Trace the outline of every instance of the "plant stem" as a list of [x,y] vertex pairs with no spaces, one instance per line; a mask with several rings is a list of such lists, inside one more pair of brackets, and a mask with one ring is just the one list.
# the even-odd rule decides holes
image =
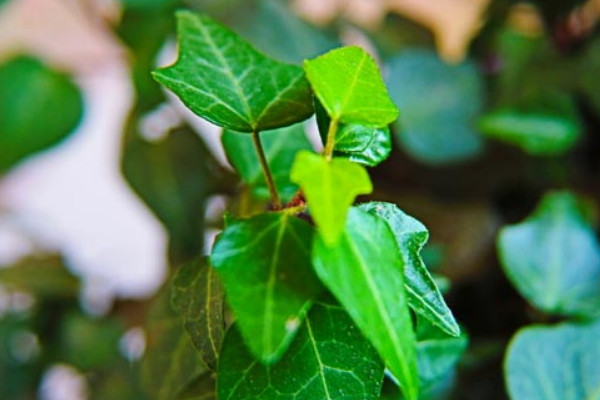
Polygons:
[[327,161],[331,161],[335,145],[335,138],[338,128],[338,119],[333,118],[335,119],[331,119],[327,135],[326,146],[325,144],[324,155]]
[[259,132],[255,130],[252,134],[253,143],[259,158],[259,160],[270,194],[274,209],[277,210],[281,209],[282,206],[273,177],[270,170],[264,151],[260,141]]

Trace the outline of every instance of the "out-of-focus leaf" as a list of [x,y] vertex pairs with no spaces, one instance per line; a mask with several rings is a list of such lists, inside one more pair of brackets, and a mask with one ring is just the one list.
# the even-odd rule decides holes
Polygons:
[[83,111],[83,101],[80,91],[68,77],[47,67],[37,60],[29,57],[18,57],[0,65],[0,173],[4,172],[29,155],[48,148],[66,138],[74,129],[82,117]]
[[348,46],[331,51],[312,60],[306,60],[303,67],[317,97],[331,118],[337,122],[354,123],[375,127],[385,127],[398,117],[398,110],[391,100],[374,59],[358,46]]
[[[292,126],[269,131],[260,132],[260,139],[268,161],[271,172],[279,193],[285,201],[290,199],[299,187],[292,183],[289,176],[296,154],[300,150],[311,150],[312,146],[308,140],[302,124],[297,124]],[[252,187],[257,195],[263,198],[269,198],[269,193],[254,145],[251,135],[224,130],[222,137],[222,142],[229,160],[246,184]]]
[[600,246],[592,227],[586,218],[575,195],[568,192],[551,192],[544,197],[533,214],[521,223],[503,228],[498,237],[498,247],[500,259],[505,272],[513,284],[526,299],[541,310],[564,315],[593,317],[600,314]]
[[428,240],[429,234],[426,228],[422,223],[401,211],[398,207],[391,203],[372,202],[359,205],[360,210],[368,212],[381,218],[387,222],[395,237],[404,265],[403,269],[405,278],[405,285],[409,304],[414,311],[450,335],[457,337],[460,333],[460,329],[437,286],[420,256],[420,251]]
[[217,400],[216,383],[213,372],[207,372],[195,380],[179,394],[176,400]]
[[216,275],[215,271],[202,260],[195,260],[187,263],[179,267],[172,281],[171,288],[171,300],[173,307],[182,317],[184,326],[194,344],[200,353],[204,363],[212,369],[215,369],[220,346],[223,339],[225,325],[224,318],[224,294],[221,282]]
[[404,150],[415,159],[428,164],[441,164],[462,161],[476,157],[482,150],[483,142],[481,137],[472,127],[482,107],[482,79],[474,64],[467,62],[457,65],[447,65],[432,52],[424,50],[407,50],[391,59],[388,63],[389,73],[388,84],[391,96],[402,112],[397,124],[397,139]]
[[409,399],[414,400],[418,399],[419,387],[415,349],[415,337],[409,311],[404,281],[403,265],[395,238],[388,225],[383,219],[354,207],[350,209],[344,231],[335,245],[331,246],[318,237],[313,248],[313,261],[317,274],[348,312],[357,325],[378,351],[388,367],[396,378],[403,393]]
[[283,127],[308,118],[313,112],[311,89],[300,66],[278,62],[262,54],[233,32],[206,16],[181,11],[177,13],[180,50],[179,58],[174,65],[157,70],[153,74],[158,81],[172,91],[196,114],[222,127],[236,131],[245,132],[259,131]]
[[512,399],[553,400],[594,400],[599,398],[600,390],[600,340],[600,321],[587,325],[563,324],[556,326],[532,326],[520,330],[510,343],[504,365],[504,374],[509,394]]
[[371,180],[363,167],[345,159],[336,158],[329,162],[322,156],[306,151],[301,151],[297,156],[291,172],[291,180],[299,184],[306,198],[311,215],[315,221],[319,232],[327,244],[334,244],[344,228],[348,210],[358,194],[369,194],[372,190]]
[[312,269],[310,247],[314,232],[313,228],[306,222],[293,216],[281,213],[263,213],[251,218],[229,221],[223,233],[219,236],[210,258],[210,263],[215,267],[225,286],[228,302],[232,308],[245,341],[253,354],[265,362],[274,362],[283,354],[296,333],[309,307],[322,288]]
[[276,400],[299,399],[348,400],[352,399],[371,400],[378,399],[383,375],[383,365],[375,350],[362,335],[342,308],[318,303],[313,306],[292,344],[281,360],[272,365],[263,365],[249,353],[245,347],[238,330],[235,325],[227,333],[223,347],[218,380],[219,398],[223,400],[239,400],[264,399]]

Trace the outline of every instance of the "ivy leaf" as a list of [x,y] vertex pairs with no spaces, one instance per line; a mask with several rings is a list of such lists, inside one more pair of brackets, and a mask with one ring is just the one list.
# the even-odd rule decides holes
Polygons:
[[556,326],[534,326],[525,328],[518,332],[509,345],[504,365],[505,379],[511,399],[577,400],[584,399],[594,400],[599,398],[600,390],[600,340],[600,322],[586,325],[564,324]]
[[375,350],[355,327],[346,312],[340,307],[316,303],[308,314],[302,327],[286,353],[276,364],[263,365],[248,352],[235,325],[226,334],[219,365],[218,384],[219,400],[251,400],[258,399],[283,400],[293,399],[300,400],[344,400],[348,399],[373,400],[378,399],[383,377],[383,365]]
[[178,95],[185,104],[196,114],[224,128],[242,132],[261,131],[285,126],[307,119],[313,112],[311,90],[302,70],[299,66],[279,62],[263,55],[234,33],[208,17],[185,11],[177,12],[180,52],[179,58],[175,64],[169,67],[157,70],[153,74],[156,80]]
[[316,95],[332,119],[346,123],[356,123],[376,127],[385,127],[398,117],[398,110],[390,99],[374,59],[358,46],[350,46],[333,50],[312,60],[305,60],[304,69]]
[[600,246],[580,204],[575,196],[568,192],[551,192],[544,197],[533,214],[522,223],[505,227],[501,231],[498,238],[498,246],[500,259],[505,272],[513,284],[526,299],[543,311],[572,316],[594,317],[600,313]]
[[179,267],[174,276],[171,285],[171,302],[173,307],[182,317],[184,326],[194,345],[198,350],[205,364],[215,370],[220,346],[223,340],[225,324],[224,319],[224,295],[222,285],[215,273],[214,269],[205,264],[201,259],[187,263]]
[[[289,176],[296,154],[300,150],[311,150],[312,146],[308,140],[302,124],[297,124],[292,126],[269,131],[260,132],[260,139],[268,161],[271,172],[278,190],[284,201],[290,199],[299,187],[291,182]],[[268,198],[269,194],[252,139],[249,135],[226,130],[222,134],[222,142],[229,160],[246,184],[255,189],[255,193],[261,197]]]
[[406,214],[393,204],[380,202],[372,202],[359,205],[360,210],[368,212],[381,218],[387,222],[395,237],[404,266],[405,285],[409,304],[414,311],[434,324],[451,336],[460,336],[460,329],[450,309],[446,304],[440,291],[420,256],[420,252],[427,241],[429,236],[427,229],[421,222]]
[[313,228],[305,221],[282,213],[264,213],[248,219],[231,220],[217,241],[210,258],[210,262],[216,269],[224,283],[228,300],[238,321],[241,332],[252,353],[265,362],[274,362],[280,357],[290,343],[313,300],[322,288],[311,267],[310,245],[314,232]]
[[349,313],[357,325],[378,351],[388,367],[397,379],[405,397],[410,400],[418,399],[419,385],[415,347],[415,339],[404,286],[403,267],[396,241],[387,223],[380,218],[356,208],[350,208],[345,230],[334,246],[329,245],[319,237],[315,241],[313,252],[313,261],[317,274]]
[[291,180],[300,185],[306,198],[310,211],[319,231],[326,243],[330,245],[335,243],[344,228],[347,213],[356,196],[360,194],[369,194],[372,190],[372,185],[365,169],[359,165],[345,159],[334,159],[329,162],[323,157],[307,151],[298,152],[291,174]]

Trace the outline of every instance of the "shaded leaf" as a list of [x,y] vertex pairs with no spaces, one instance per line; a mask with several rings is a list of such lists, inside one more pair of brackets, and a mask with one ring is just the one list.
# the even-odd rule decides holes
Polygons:
[[374,349],[355,327],[346,312],[340,307],[316,303],[308,314],[303,325],[287,351],[279,361],[272,365],[263,365],[248,352],[235,325],[228,331],[224,343],[219,368],[218,389],[220,400],[245,400],[256,399],[285,400],[289,399],[302,400],[322,399],[327,400],[373,400],[378,398],[383,376],[383,365]]
[[369,194],[372,190],[372,185],[369,176],[363,167],[345,159],[336,158],[329,162],[322,156],[306,151],[301,151],[297,156],[291,172],[291,180],[300,185],[307,200],[309,209],[319,231],[326,243],[333,244],[338,238],[344,228],[347,213],[356,196],[360,194]]
[[305,60],[304,67],[308,78],[316,95],[332,119],[346,123],[356,123],[376,127],[385,127],[398,117],[398,110],[389,97],[377,66],[373,58],[358,46],[350,46],[333,50],[312,60]]
[[553,400],[597,400],[600,396],[600,342],[600,322],[587,325],[563,324],[556,326],[532,326],[520,330],[509,345],[504,365],[504,373],[509,394],[512,399]]
[[179,267],[174,276],[171,285],[171,300],[173,308],[182,316],[184,326],[194,345],[198,350],[205,364],[212,369],[215,369],[219,351],[223,338],[225,325],[224,316],[224,294],[222,285],[213,268],[209,267],[203,260],[195,260],[187,263]]
[[356,208],[350,208],[345,230],[335,245],[329,246],[319,237],[315,242],[313,252],[313,260],[317,274],[345,308],[357,325],[378,351],[388,367],[397,379],[404,394],[408,399],[417,399],[419,390],[415,348],[416,344],[404,286],[403,265],[395,239],[387,223],[380,218]]
[[215,267],[225,286],[228,301],[237,319],[240,330],[252,353],[265,362],[272,362],[278,359],[285,350],[294,336],[314,298],[321,290],[321,286],[311,267],[310,245],[314,230],[306,221],[281,213],[264,213],[248,219],[234,220],[228,221],[226,228],[217,240],[210,258],[210,263]]
[[177,14],[180,52],[178,61],[172,66],[155,71],[152,75],[161,83],[178,95],[185,104],[196,114],[222,127],[236,131],[251,132],[277,128],[307,119],[313,112],[311,90],[300,67],[275,61],[263,55],[234,33],[206,16],[180,10]]
[[600,246],[583,210],[574,194],[567,192],[550,192],[541,201],[534,213],[521,223],[504,227],[498,237],[498,249],[501,263],[507,276],[523,296],[530,302],[541,310],[552,313],[577,316],[597,316],[600,311]]
[[216,383],[213,372],[207,372],[202,375],[185,388],[177,397],[176,400],[217,400]]
[[380,202],[371,202],[359,205],[360,210],[368,212],[381,218],[387,222],[395,237],[404,265],[403,269],[404,273],[406,291],[410,307],[418,314],[431,322],[451,336],[456,336],[460,335],[460,329],[450,309],[446,304],[442,295],[421,257],[420,252],[427,241],[429,236],[427,229],[421,222],[406,214],[393,204]]
[[[289,176],[296,154],[300,150],[311,150],[312,146],[307,138],[302,124],[297,124],[292,126],[269,131],[260,132],[260,139],[268,161],[271,172],[278,190],[284,201],[290,199],[299,187],[292,183]],[[251,135],[224,130],[222,140],[228,159],[242,178],[245,183],[254,188],[257,195],[264,198],[269,198],[269,194],[252,139]]]

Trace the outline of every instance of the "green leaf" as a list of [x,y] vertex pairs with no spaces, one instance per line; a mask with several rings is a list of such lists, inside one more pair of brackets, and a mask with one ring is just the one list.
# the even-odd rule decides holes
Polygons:
[[74,129],[82,117],[84,105],[81,93],[72,81],[65,75],[50,69],[34,58],[19,57],[0,65],[0,174],[6,171],[27,156],[55,145],[66,138]]
[[155,79],[179,96],[184,103],[196,114],[222,127],[236,131],[247,132],[267,130],[285,126],[307,119],[313,113],[312,94],[301,67],[278,62],[263,55],[234,33],[206,16],[184,11],[177,12],[180,50],[179,58],[175,65],[153,72]]
[[504,365],[504,373],[509,394],[512,399],[551,400],[598,400],[600,396],[600,340],[600,321],[587,325],[564,324],[553,326],[533,326],[520,330],[509,345]]
[[297,156],[291,172],[291,180],[300,185],[307,200],[309,209],[319,231],[326,243],[331,244],[335,243],[344,228],[347,213],[356,196],[360,194],[369,194],[372,190],[372,185],[365,169],[359,165],[345,159],[334,159],[329,162],[323,157],[307,151],[301,151]]
[[[299,187],[292,183],[289,176],[296,154],[300,150],[311,150],[312,146],[307,138],[302,124],[297,124],[292,126],[269,131],[260,132],[260,139],[263,147],[277,188],[284,201],[290,199]],[[222,142],[229,160],[246,184],[254,188],[257,195],[264,198],[269,198],[269,193],[254,145],[250,135],[224,130],[222,137]]]
[[482,79],[475,65],[469,62],[454,66],[443,63],[433,51],[417,50],[408,50],[393,58],[388,62],[389,76],[387,81],[392,99],[403,112],[397,123],[397,137],[402,147],[410,156],[424,163],[437,164],[456,162],[473,158],[482,151],[483,141],[479,134],[474,130],[472,124],[482,108],[483,96],[483,88]]
[[406,292],[408,296],[409,305],[416,313],[425,318],[451,336],[460,336],[460,329],[450,309],[446,304],[442,295],[421,257],[420,252],[427,241],[429,236],[427,229],[421,222],[406,214],[393,204],[380,202],[371,202],[359,205],[360,210],[368,212],[381,218],[387,222],[395,237],[403,261]]
[[206,372],[190,384],[177,396],[176,400],[217,400],[216,384],[213,372]]
[[573,316],[597,316],[600,312],[600,246],[595,235],[577,198],[569,192],[551,192],[544,197],[533,214],[521,223],[504,227],[498,236],[498,248],[501,263],[507,276],[523,296],[542,311]]
[[398,117],[398,110],[389,97],[378,68],[373,58],[358,46],[350,46],[333,50],[312,60],[305,60],[304,67],[308,78],[316,95],[332,119],[346,123],[356,123],[376,127],[385,127]]
[[213,268],[209,267],[203,260],[195,260],[187,263],[179,267],[173,278],[171,286],[171,300],[173,308],[182,316],[184,326],[193,343],[200,353],[205,364],[212,369],[216,369],[216,363],[223,338],[225,325],[224,318],[224,294],[222,286]]
[[374,349],[355,327],[346,312],[340,307],[316,303],[308,314],[302,327],[282,359],[273,365],[263,365],[246,350],[236,326],[232,327],[226,335],[220,359],[218,384],[219,400],[251,400],[255,399],[286,400],[290,399],[301,400],[378,400],[383,374],[383,365]]
[[313,250],[313,261],[317,274],[349,313],[357,325],[378,351],[388,367],[397,379],[404,394],[409,400],[418,399],[419,385],[415,347],[415,339],[404,286],[403,265],[395,239],[387,223],[383,219],[353,207],[349,212],[345,230],[338,241],[334,246],[330,246],[319,237],[315,242]]
[[265,362],[272,362],[278,359],[290,343],[313,300],[322,288],[311,267],[311,254],[310,245],[315,231],[307,222],[292,216],[281,213],[264,213],[248,219],[230,221],[223,233],[219,236],[210,258],[210,263],[215,267],[225,286],[228,302],[231,306],[239,324],[243,336],[252,353]]

